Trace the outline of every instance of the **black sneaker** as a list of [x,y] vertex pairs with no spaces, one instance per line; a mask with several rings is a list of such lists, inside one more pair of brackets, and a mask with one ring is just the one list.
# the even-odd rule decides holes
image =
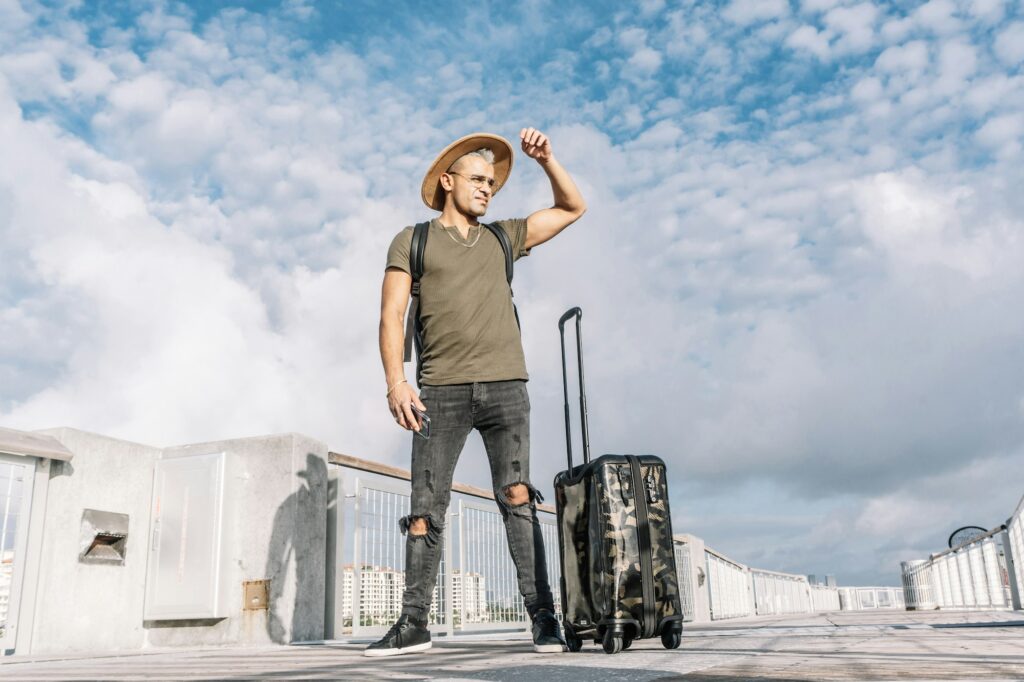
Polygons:
[[374,657],[392,656],[428,650],[432,645],[426,622],[415,619],[407,615],[402,615],[382,639],[368,646],[363,652],[363,656]]
[[532,633],[535,651],[544,653],[561,652],[566,651],[566,645],[561,636],[558,622],[554,615],[548,609],[540,609],[533,619]]

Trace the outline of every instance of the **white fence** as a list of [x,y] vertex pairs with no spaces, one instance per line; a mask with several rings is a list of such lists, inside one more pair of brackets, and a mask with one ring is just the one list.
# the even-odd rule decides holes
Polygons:
[[[400,615],[405,582],[405,542],[397,522],[410,512],[408,472],[332,453],[340,499],[331,521],[334,551],[333,610],[333,637],[375,638],[385,631]],[[485,630],[525,630],[528,625],[500,513],[489,492],[455,483],[451,505],[446,515],[442,557],[429,618],[431,631],[440,634]],[[865,588],[872,596],[841,599],[842,588],[810,584],[806,576],[748,567],[708,547],[694,536],[676,536],[675,551],[681,606],[686,621],[695,622],[743,617],[823,612],[851,608],[878,608],[902,606],[902,592],[897,588]],[[559,614],[561,598],[556,521],[553,507],[541,505],[538,510],[546,552],[549,578]],[[895,590],[895,595],[878,596],[878,590]]]
[[841,603],[838,588],[819,585],[810,585],[811,605],[812,612],[825,612],[841,610]]
[[754,614],[754,604],[749,569],[741,564],[735,562],[712,550],[706,550],[707,580],[710,599],[710,618],[715,619],[723,619],[747,616]]
[[[842,604],[839,587],[811,584],[807,576],[748,567],[733,560],[710,548],[704,548],[708,610],[703,619],[698,612],[692,615],[684,610],[688,620],[720,620],[740,617],[814,613],[864,608],[859,600],[848,599],[849,606]],[[873,594],[882,591],[887,593],[873,602],[879,609],[888,605],[892,608],[902,608],[902,593],[899,588],[846,588],[871,590]],[[692,562],[690,555],[691,549],[688,543],[677,544],[677,565],[682,554],[688,567]],[[681,592],[686,593],[695,584],[691,576],[688,581],[680,575]],[[686,595],[691,603],[695,601],[692,596]]]
[[[752,574],[757,615],[773,615],[803,613],[808,613],[814,610],[811,597],[808,579],[804,576],[754,569]],[[823,586],[822,590],[826,592],[834,592],[834,590]]]
[[1024,556],[1024,536],[1022,529],[1023,498],[1006,524],[997,527],[958,546],[931,555],[928,560],[904,561],[901,566],[903,587],[907,608],[915,610],[940,609],[1021,609],[1021,594],[1024,583],[1021,560]]
[[1010,588],[1010,595],[1014,609],[1024,609],[1024,499],[1023,497],[1006,525],[1006,534],[1004,538],[1004,548],[1009,568],[1007,577]]
[[845,611],[855,611],[881,609],[905,609],[905,601],[903,589],[894,587],[838,587],[841,609]]

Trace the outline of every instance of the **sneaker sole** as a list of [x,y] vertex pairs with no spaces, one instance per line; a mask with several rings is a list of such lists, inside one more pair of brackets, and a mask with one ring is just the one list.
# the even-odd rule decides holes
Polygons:
[[566,651],[567,647],[560,644],[548,644],[544,645],[534,644],[533,647],[535,652],[542,653],[560,653]]
[[402,648],[386,649],[370,649],[364,650],[363,655],[367,657],[385,657],[425,651],[432,647],[432,642],[427,642]]

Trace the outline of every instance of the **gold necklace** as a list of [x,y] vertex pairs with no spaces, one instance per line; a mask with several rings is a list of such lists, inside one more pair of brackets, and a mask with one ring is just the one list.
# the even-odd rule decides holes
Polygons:
[[456,243],[466,248],[473,248],[479,240],[482,233],[482,229],[478,224],[478,232],[474,241],[470,244],[466,244],[456,238],[449,230],[455,230],[455,227],[449,228],[442,225],[444,232]]

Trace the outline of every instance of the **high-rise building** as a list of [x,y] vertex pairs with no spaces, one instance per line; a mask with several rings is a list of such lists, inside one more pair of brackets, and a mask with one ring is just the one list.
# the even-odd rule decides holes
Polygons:
[[486,592],[486,578],[478,573],[469,573],[463,574],[457,570],[452,573],[452,608],[454,614],[461,614],[464,606],[465,612],[465,624],[490,622]]
[[[360,621],[361,626],[390,625],[400,616],[402,608],[402,599],[405,587],[405,572],[388,567],[363,565],[360,571],[359,606],[361,616]],[[353,623],[353,615],[355,591],[355,576],[352,564],[347,564],[342,567],[342,615],[343,627],[351,627]],[[432,596],[431,609],[428,617],[431,622],[438,622],[439,589],[435,586]]]

